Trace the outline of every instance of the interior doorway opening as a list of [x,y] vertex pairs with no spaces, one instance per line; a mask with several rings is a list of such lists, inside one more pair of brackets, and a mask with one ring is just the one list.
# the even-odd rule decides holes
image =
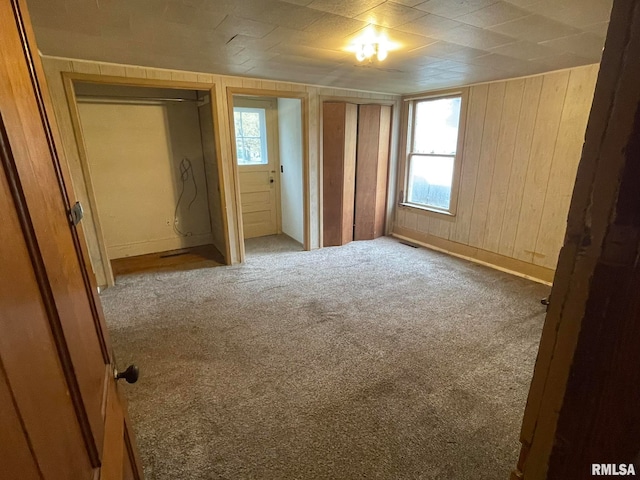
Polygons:
[[91,188],[92,211],[102,245],[103,264],[113,280],[116,275],[145,270],[199,268],[227,264],[227,249],[220,191],[210,91],[204,90],[119,85],[73,81],[77,110],[79,143],[84,151],[84,176]]
[[248,256],[266,253],[304,250],[305,237],[304,224],[304,180],[303,123],[302,100],[298,98],[284,98],[264,96],[233,95],[233,118],[235,149],[235,160],[237,168],[245,251]]

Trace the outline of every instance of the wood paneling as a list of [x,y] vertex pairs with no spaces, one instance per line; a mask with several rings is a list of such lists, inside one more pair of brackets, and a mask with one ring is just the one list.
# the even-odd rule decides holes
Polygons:
[[562,114],[545,197],[540,227],[537,235],[535,252],[541,255],[537,263],[551,268],[555,267],[558,253],[562,245],[566,223],[566,215],[568,211],[577,170],[578,163],[563,161],[567,159],[579,158],[584,141],[583,131],[588,119],[591,103],[591,94],[595,88],[596,70],[593,68],[573,70],[570,74],[566,95],[565,105]]
[[[525,184],[518,227],[514,249],[514,257],[530,263],[536,263],[542,255],[535,251],[537,235],[541,227],[547,227],[541,225],[542,210],[553,158],[553,154],[557,141],[569,75],[569,71],[564,71],[544,76],[535,125],[528,168]],[[571,159],[562,159],[577,164],[579,157]],[[583,136],[585,126],[583,124]],[[566,211],[564,215],[566,220]]]
[[356,172],[355,215],[354,240],[367,240],[376,238],[384,234],[390,138],[391,107],[382,105],[359,105],[358,110],[358,127]]
[[407,213],[397,217],[395,225],[407,233],[415,230],[415,235],[423,234],[474,247],[475,256],[484,252],[517,259],[516,265],[535,265],[553,271],[564,236],[568,208],[599,65],[593,65],[548,74],[470,87],[457,212],[454,217],[402,207]]
[[343,102],[323,102],[323,246],[336,246],[346,244],[353,240],[355,182],[357,135],[358,109],[357,105]]
[[[469,107],[467,113],[468,119],[464,142],[462,162],[462,176],[460,184],[458,206],[455,225],[450,234],[450,239],[459,243],[468,244],[471,225],[474,199],[478,173],[478,167],[482,143],[483,129],[489,86],[485,84],[471,89],[469,96]],[[437,220],[438,216],[433,215],[433,219]]]
[[[127,75],[126,67],[124,65],[106,64],[99,64],[99,70],[101,75],[110,76],[115,76],[126,77]],[[171,75],[170,71],[164,70],[157,70],[155,75],[148,75],[147,73],[147,78],[154,78],[158,79],[171,80]],[[81,63],[94,63],[92,62],[85,62],[78,60],[73,60],[74,69]]]
[[482,247],[484,239],[492,184],[496,162],[496,155],[498,147],[499,134],[502,120],[502,110],[505,94],[505,82],[490,83],[485,113],[475,193],[472,210],[469,238],[469,245],[476,247]]
[[537,109],[530,106],[538,104],[543,80],[542,76],[526,78],[522,101],[522,105],[517,121],[517,131],[506,199],[506,203],[498,249],[498,253],[512,258],[520,215],[520,211],[528,167]]
[[[217,115],[216,146],[219,150],[218,160],[219,172],[223,179],[220,196],[229,234],[226,254],[229,263],[237,263],[242,257],[243,243],[238,233],[235,184],[233,173],[233,157],[228,110],[227,87],[243,88],[243,77],[237,77],[188,72],[189,76],[183,76],[178,72],[171,70],[50,57],[44,56],[43,61],[51,91],[55,114],[61,126],[61,142],[68,160],[75,189],[85,208],[85,229],[91,261],[99,285],[105,286],[108,282],[103,259],[107,257],[100,249],[95,219],[88,199],[87,186],[83,175],[75,136],[69,112],[70,107],[63,85],[62,72],[73,72],[75,68],[86,70],[96,70],[90,65],[96,65],[103,81],[123,82],[129,79],[141,82],[168,81],[178,78],[189,79],[188,89],[214,89],[212,103]],[[381,101],[392,102],[399,112],[400,96],[340,89],[330,89],[301,84],[253,79],[246,83],[252,85],[256,95],[262,95],[261,91],[283,92],[282,96],[295,95],[305,95],[305,124],[302,132],[309,146],[306,180],[308,184],[306,213],[309,219],[307,227],[307,249],[320,248],[322,227],[321,208],[322,179],[320,170],[321,140],[321,96],[327,96],[348,98],[355,97],[365,99],[361,103]],[[390,154],[392,168],[397,159],[397,152],[393,149]],[[392,128],[392,144],[397,142],[398,128]],[[395,183],[391,187],[391,198],[395,198]]]
[[516,140],[518,124],[512,120],[519,117],[523,94],[525,81],[519,80],[507,83],[506,87],[500,126],[497,142],[496,157],[491,187],[482,248],[486,250],[495,252],[499,250],[502,225],[505,214],[507,196]]
[[100,67],[94,63],[86,62],[75,62],[73,65],[73,71],[77,73],[96,74],[100,74]]

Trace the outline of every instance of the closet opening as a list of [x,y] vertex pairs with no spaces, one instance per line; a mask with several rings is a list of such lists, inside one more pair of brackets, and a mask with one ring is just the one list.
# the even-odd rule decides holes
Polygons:
[[103,265],[111,284],[119,275],[136,271],[204,268],[227,264],[228,252],[220,191],[220,176],[217,158],[211,92],[206,90],[122,85],[73,81],[73,93],[76,108],[76,131],[91,210],[98,235]]

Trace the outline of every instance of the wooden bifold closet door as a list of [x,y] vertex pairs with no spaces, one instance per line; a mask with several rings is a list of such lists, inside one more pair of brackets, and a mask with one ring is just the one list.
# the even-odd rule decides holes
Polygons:
[[0,8],[0,163],[0,477],[10,479],[81,480],[116,479],[141,480],[142,473],[123,398],[114,377],[115,366],[93,275],[90,268],[82,230],[71,221],[71,206],[75,201],[65,162],[59,158],[56,126],[48,112],[52,111],[24,0],[1,0]]
[[384,235],[390,139],[391,113],[391,106],[373,105],[359,105],[356,163],[355,211],[354,228],[354,240],[370,240]]
[[368,240],[384,235],[391,121],[391,106],[373,104],[357,105],[344,102],[324,102],[323,107],[323,246],[343,245],[354,240]]
[[357,105],[341,102],[324,102],[323,107],[323,246],[337,246],[346,244],[353,240],[354,210],[357,132]]

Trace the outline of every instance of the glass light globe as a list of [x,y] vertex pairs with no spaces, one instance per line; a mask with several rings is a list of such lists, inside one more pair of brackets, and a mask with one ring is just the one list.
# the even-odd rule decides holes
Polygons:
[[371,58],[375,53],[375,46],[372,44],[367,44],[363,46],[363,52],[365,57],[367,58]]
[[378,61],[382,61],[386,59],[388,55],[388,51],[384,45],[379,44],[378,46],[377,53],[377,57]]

